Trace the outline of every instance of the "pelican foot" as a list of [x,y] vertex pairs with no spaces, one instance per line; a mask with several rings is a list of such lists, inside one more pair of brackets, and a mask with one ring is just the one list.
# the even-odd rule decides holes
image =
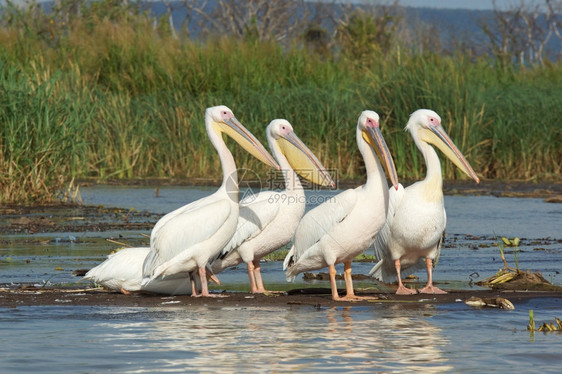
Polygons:
[[447,294],[447,292],[442,290],[437,287],[433,286],[427,286],[419,290],[420,293],[429,294]]
[[347,295],[343,297],[338,297],[337,299],[333,298],[334,301],[350,301],[348,302],[362,301],[376,300],[380,299],[376,296],[361,296],[351,295]]
[[199,294],[193,295],[192,293],[191,297],[202,297],[219,298],[224,298],[229,297],[229,295],[219,294],[212,293],[209,293],[205,294]]
[[396,295],[410,295],[415,294],[418,292],[414,289],[410,289],[403,286],[400,287],[399,286],[396,292]]
[[259,290],[251,291],[252,294],[263,294],[267,296],[271,295],[282,294],[286,292],[284,291],[273,291],[263,289]]

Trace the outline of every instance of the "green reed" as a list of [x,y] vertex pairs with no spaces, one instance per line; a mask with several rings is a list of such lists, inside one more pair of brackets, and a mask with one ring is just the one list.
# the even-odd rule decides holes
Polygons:
[[[275,42],[258,42],[219,37],[202,42],[175,38],[159,29],[152,29],[152,21],[146,16],[103,16],[93,11],[68,22],[23,19],[0,27],[0,130],[0,202],[52,200],[72,179],[207,178],[214,181],[220,179],[219,160],[205,133],[204,110],[209,106],[224,104],[232,108],[238,119],[266,144],[263,128],[274,118],[286,118],[293,124],[297,134],[317,155],[327,168],[336,169],[340,179],[363,180],[364,171],[355,141],[356,122],[361,110],[370,109],[380,113],[382,130],[395,161],[400,179],[421,179],[425,173],[423,160],[410,137],[403,129],[411,112],[420,108],[433,109],[441,115],[445,128],[481,177],[488,178],[560,181],[562,153],[561,147],[562,69],[560,64],[539,68],[500,70],[490,60],[470,58],[462,54],[450,56],[411,53],[398,48],[357,62],[340,55],[321,57],[297,43],[283,48]],[[239,166],[253,169],[265,177],[268,169],[238,147],[229,143]],[[448,161],[442,160],[445,179],[466,178]]]

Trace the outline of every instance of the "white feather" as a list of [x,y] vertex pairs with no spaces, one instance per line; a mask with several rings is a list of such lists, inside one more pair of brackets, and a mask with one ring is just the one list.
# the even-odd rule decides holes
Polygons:
[[[186,259],[199,255],[200,259],[199,263],[205,262],[205,256],[207,261],[221,251],[222,245],[229,240],[229,234],[233,235],[234,229],[224,229],[225,224],[229,221],[233,221],[232,215],[237,213],[238,209],[237,204],[230,201],[221,188],[217,193],[197,201],[195,208],[187,206],[170,213],[162,218],[163,224],[159,221],[153,230],[151,237],[151,245],[153,249],[144,262],[144,274],[150,274],[150,278],[162,276],[165,268],[169,268],[175,263],[185,265]],[[215,244],[215,250],[207,253],[198,253],[196,246],[204,242],[211,245]],[[198,262],[194,261],[192,265],[183,269],[178,273],[187,274],[198,267]],[[171,269],[166,274],[172,275]]]
[[141,287],[142,275],[142,265],[151,248],[147,247],[136,247],[134,248],[126,248],[108,256],[108,259],[92,269],[84,276],[83,280],[89,280],[106,288],[117,291],[125,290],[131,292],[140,291],[172,295],[187,294],[191,294],[191,287],[189,278],[170,280],[166,280],[153,283],[147,287]]

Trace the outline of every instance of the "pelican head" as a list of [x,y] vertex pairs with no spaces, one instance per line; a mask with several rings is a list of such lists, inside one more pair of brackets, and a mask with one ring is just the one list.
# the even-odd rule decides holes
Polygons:
[[255,157],[266,164],[280,170],[280,167],[274,159],[254,135],[243,126],[236,118],[233,113],[228,107],[222,105],[208,108],[205,115],[208,123],[211,123],[212,129],[219,134],[224,133],[233,139],[247,151]]
[[412,113],[405,129],[410,132],[415,142],[419,145],[419,141],[431,144],[437,147],[461,170],[467,175],[478,183],[480,180],[466,159],[447,134],[441,124],[441,118],[437,113],[431,110],[421,109]]
[[397,174],[393,160],[380,130],[380,122],[379,115],[373,111],[367,110],[362,112],[358,120],[358,128],[361,130],[363,139],[373,148],[381,160],[389,176],[391,182],[397,191],[398,189],[398,179]]
[[276,145],[281,152],[298,175],[316,184],[329,187],[335,187],[335,183],[318,159],[302,141],[298,138],[289,122],[284,119],[276,119],[271,121],[266,130],[270,144],[272,150]]

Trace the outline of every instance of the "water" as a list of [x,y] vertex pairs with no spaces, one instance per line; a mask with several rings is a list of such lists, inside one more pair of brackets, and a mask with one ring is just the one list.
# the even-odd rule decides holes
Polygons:
[[[375,303],[368,307],[315,308],[306,306],[268,307],[247,307],[243,305],[224,307],[185,307],[145,308],[92,307],[70,305],[21,307],[0,309],[0,373],[40,372],[75,373],[113,372],[122,373],[165,372],[416,372],[559,372],[562,361],[560,354],[561,333],[529,333],[526,329],[529,309],[534,309],[536,321],[551,321],[556,317],[562,318],[562,300],[537,298],[516,304],[516,310],[472,309],[462,302],[440,305],[420,303]],[[545,277],[561,285],[562,245],[559,240],[562,220],[562,204],[546,204],[541,199],[527,199],[463,196],[447,196],[446,201],[448,216],[448,236],[434,278],[444,288],[472,289],[471,280],[493,275],[502,265],[497,247],[485,246],[495,241],[494,235],[523,238],[518,260],[522,267],[541,271]],[[0,283],[19,282],[43,284],[64,284],[78,281],[69,272],[74,269],[95,266],[115,247],[104,239],[111,236],[136,244],[145,240],[136,231],[115,232],[58,233],[29,235],[13,235],[0,239]],[[82,191],[84,202],[163,213],[213,192],[214,188],[161,187],[159,199],[149,188],[93,187]],[[299,277],[295,284],[287,284],[278,262],[263,263],[264,280],[269,289],[285,289],[304,286],[328,286],[326,281],[306,282]],[[220,273],[223,289],[245,288],[247,280],[245,268],[239,267]],[[373,263],[354,263],[354,273],[367,273]],[[354,282],[357,288],[375,287],[374,281]],[[514,254],[510,252],[505,255],[513,266]],[[333,192],[319,191],[319,197]]]
[[344,307],[315,309],[308,307],[282,308],[250,307],[151,309],[141,308],[108,308],[67,306],[47,307],[21,307],[13,310],[0,308],[0,371],[4,373],[37,372],[116,372],[120,373],[169,372],[413,372],[532,372],[536,371],[558,373],[562,362],[559,333],[536,333],[533,337],[525,328],[528,308],[539,310],[542,318],[549,319],[562,311],[560,300],[534,299],[512,311],[470,309],[462,303],[446,305],[408,304],[397,305],[375,304],[371,307]]

